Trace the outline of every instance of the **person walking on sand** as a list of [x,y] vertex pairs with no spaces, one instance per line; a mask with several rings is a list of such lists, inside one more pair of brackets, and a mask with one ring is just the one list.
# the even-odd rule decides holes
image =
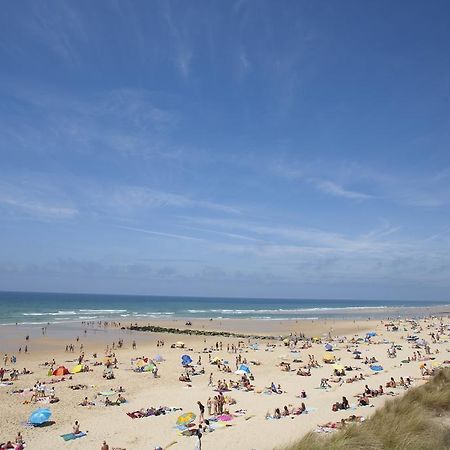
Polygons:
[[199,419],[200,423],[202,423],[204,419],[204,414],[205,408],[203,404],[199,401],[197,401],[197,402],[199,409],[200,414]]
[[103,443],[101,449],[102,450],[109,450],[109,445],[105,442],[107,441],[103,441]]
[[195,448],[195,450],[201,450],[202,446],[201,442],[202,434],[200,428],[196,430],[196,435],[198,439]]

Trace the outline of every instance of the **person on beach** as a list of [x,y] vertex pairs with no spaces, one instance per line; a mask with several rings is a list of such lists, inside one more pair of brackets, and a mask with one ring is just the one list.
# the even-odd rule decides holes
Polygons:
[[73,434],[79,434],[80,432],[80,428],[78,420],[77,422],[76,420],[73,426]]
[[126,400],[121,394],[120,392],[118,395],[118,397],[115,403],[118,405],[119,405],[126,402]]
[[23,438],[20,431],[17,434],[15,441],[16,444],[23,444],[24,442]]
[[196,432],[197,440],[196,447],[195,445],[195,450],[201,450],[202,446],[201,440],[202,436],[202,433],[199,427]]
[[342,398],[342,401],[341,405],[342,409],[348,409],[350,406],[348,401],[346,397],[344,395]]
[[109,450],[109,445],[105,442],[107,441],[103,441],[103,443],[100,450]]
[[369,397],[368,399],[367,395],[363,394],[364,395],[360,397],[358,402],[359,404],[359,406],[368,406],[369,404]]
[[202,423],[204,419],[204,414],[205,408],[203,404],[199,401],[197,401],[197,403],[199,408],[200,416],[199,414],[199,419],[200,423]]

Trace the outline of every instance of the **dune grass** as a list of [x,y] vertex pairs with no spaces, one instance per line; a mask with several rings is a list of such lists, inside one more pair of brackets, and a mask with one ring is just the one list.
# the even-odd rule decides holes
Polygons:
[[344,429],[327,436],[310,433],[300,440],[292,445],[283,448],[286,450],[351,450],[355,449],[376,450],[382,449],[397,450],[433,450],[450,449],[450,368],[439,371],[433,379],[424,385],[410,390],[403,396],[389,401],[371,417],[361,424],[350,425]]

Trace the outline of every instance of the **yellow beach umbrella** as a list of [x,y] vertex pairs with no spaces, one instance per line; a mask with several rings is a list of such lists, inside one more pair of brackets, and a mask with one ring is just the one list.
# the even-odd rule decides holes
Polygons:
[[143,360],[141,359],[137,361],[136,364],[137,367],[142,367],[146,365],[147,363]]
[[189,412],[179,416],[176,423],[178,424],[176,425],[186,425],[194,421],[196,417],[196,416],[193,412]]
[[442,362],[438,361],[432,361],[431,365],[433,366],[431,367],[438,367],[442,365]]
[[344,366],[343,366],[340,364],[334,364],[333,367],[335,369],[341,371],[339,370],[344,370]]
[[82,372],[83,368],[84,367],[80,364],[77,365],[73,367],[71,372],[74,373],[78,373]]
[[335,361],[335,356],[331,353],[325,353],[322,358],[324,362],[326,362],[330,363]]

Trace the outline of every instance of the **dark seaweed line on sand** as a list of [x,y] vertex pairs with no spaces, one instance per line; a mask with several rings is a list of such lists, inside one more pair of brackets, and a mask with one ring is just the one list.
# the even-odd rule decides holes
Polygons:
[[156,326],[131,326],[127,329],[134,331],[139,331],[159,333],[183,334],[187,335],[208,336],[217,336],[226,337],[243,338],[264,339],[271,340],[278,338],[274,336],[261,335],[249,334],[244,334],[228,332],[212,331],[200,330],[184,329],[172,328]]

